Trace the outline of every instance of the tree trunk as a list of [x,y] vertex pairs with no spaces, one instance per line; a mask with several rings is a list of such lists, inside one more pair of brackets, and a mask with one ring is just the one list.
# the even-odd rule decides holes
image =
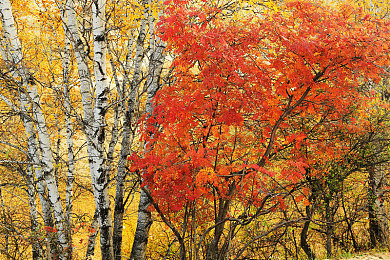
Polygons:
[[38,234],[38,214],[36,200],[36,192],[34,182],[34,176],[32,171],[32,167],[28,167],[26,173],[27,192],[29,205],[30,209],[30,217],[32,237],[32,256],[33,260],[43,259],[43,251],[39,243],[39,240],[37,236],[36,238],[36,234]]
[[[152,50],[149,66],[148,75],[146,83],[147,89],[147,93],[146,112],[148,116],[152,116],[154,107],[152,101],[156,93],[160,87],[160,78],[162,70],[163,63],[165,58],[164,54],[164,50],[166,45],[156,36],[155,36],[153,32],[150,28],[149,32],[153,36],[154,35],[154,39],[151,39],[150,46],[155,46],[155,41],[158,45]],[[151,213],[147,208],[152,204],[146,193],[141,189],[140,201],[139,202],[137,225],[131,254],[130,259],[139,260],[145,259],[145,255],[148,239],[150,227],[152,223]],[[149,27],[154,28],[154,23],[149,22]]]
[[332,256],[332,247],[333,229],[334,229],[333,225],[333,215],[330,203],[330,198],[332,198],[332,194],[331,194],[328,196],[330,197],[325,199],[325,206],[326,226],[326,244],[327,258],[331,258]]
[[[231,200],[231,198],[236,188],[236,186],[234,182],[230,184],[229,189],[227,196],[228,199],[219,199],[218,211],[216,214],[214,234],[214,238],[208,246],[206,255],[206,259],[209,260],[216,260],[220,258],[221,253],[218,248],[218,245],[224,230],[225,224],[225,220],[230,206]],[[222,258],[224,257],[223,255]]]
[[93,125],[94,121],[93,106],[94,99],[93,101],[91,90],[92,85],[91,74],[87,61],[88,58],[84,50],[85,46],[79,35],[79,30],[77,24],[77,19],[75,11],[74,0],[66,0],[65,9],[66,15],[62,13],[62,19],[66,37],[69,37],[76,57],[77,67],[80,83],[80,89],[84,116],[82,124],[83,130],[85,132],[87,144],[87,150],[89,157],[89,165],[91,176],[93,175],[94,170],[94,166],[92,158],[94,149],[93,138]]
[[110,204],[110,200],[108,194],[108,175],[106,165],[106,160],[104,152],[105,132],[105,117],[108,107],[107,103],[108,99],[109,87],[106,72],[106,38],[105,25],[106,21],[105,12],[106,3],[105,0],[97,0],[92,3],[94,53],[94,71],[96,91],[96,96],[94,113],[93,136],[92,134],[93,147],[92,160],[94,165],[93,173],[91,177],[94,192],[96,208],[97,208],[100,233],[101,255],[103,259],[109,260],[114,259],[113,247],[112,228],[112,220]]
[[56,227],[57,229],[58,239],[61,249],[60,258],[66,259],[68,256],[69,244],[67,239],[66,232],[65,220],[62,206],[60,198],[56,179],[54,174],[54,170],[53,159],[51,151],[50,139],[49,135],[47,131],[45,120],[41,110],[40,105],[35,101],[39,99],[38,94],[36,89],[33,85],[31,90],[31,95],[35,104],[33,107],[34,111],[33,111],[37,126],[37,130],[39,137],[39,141],[42,153],[43,173],[47,184],[49,199],[51,203]]
[[[84,50],[84,44],[79,35],[79,30],[77,24],[77,19],[75,11],[74,0],[66,0],[66,6],[65,4],[66,14],[62,18],[65,29],[70,32],[65,35],[69,37],[72,44],[76,59],[78,72],[80,81],[80,88],[83,107],[84,118],[83,123],[84,130],[87,134],[87,142],[90,143],[91,141],[88,137],[90,137],[92,133],[93,117],[93,100],[91,90],[92,85],[91,74],[90,70],[87,63],[87,56]],[[90,167],[92,166],[90,161]]]
[[[134,111],[139,88],[141,81],[141,65],[144,55],[144,43],[146,36],[146,20],[145,18],[141,20],[140,30],[136,45],[136,49],[134,71],[133,78],[130,87],[130,93],[127,104],[127,108],[124,116],[123,135],[121,147],[120,157],[118,162],[118,166],[115,201],[114,220],[114,231],[113,235],[114,245],[114,252],[116,260],[120,260],[121,258],[122,235],[123,225],[123,217],[125,205],[124,204],[124,183],[126,175],[126,171],[125,164],[130,153],[130,149],[132,133],[131,125],[133,120]],[[146,6],[145,0],[142,5]],[[145,16],[148,14],[145,10]]]
[[20,86],[27,90],[30,99],[27,105],[24,100],[24,94],[21,92],[21,106],[29,107],[28,105],[32,105],[32,110],[36,123],[36,129],[39,136],[39,144],[41,149],[44,178],[45,178],[48,190],[49,199],[51,203],[57,229],[58,241],[62,251],[59,256],[62,259],[67,259],[66,255],[69,244],[66,237],[64,227],[64,218],[63,211],[55,178],[53,171],[53,159],[51,151],[50,139],[48,134],[44,117],[42,112],[37,90],[30,77],[26,69],[23,65],[23,55],[21,45],[18,37],[12,12],[12,7],[9,0],[0,0],[0,11],[2,15],[2,20],[5,40],[9,43],[9,57],[13,60],[7,60],[9,66],[13,72],[13,75],[17,75],[21,81]]
[[[25,117],[22,118],[24,125],[27,136],[27,141],[29,156],[34,164],[33,168],[37,182],[37,191],[39,198],[41,206],[43,220],[46,227],[54,228],[54,221],[52,215],[52,211],[50,203],[48,199],[47,190],[47,186],[41,167],[37,166],[40,164],[40,153],[38,145],[38,142],[34,128],[31,121]],[[45,237],[46,241],[48,245],[47,254],[47,259],[52,259],[53,255],[57,254],[57,247],[55,241],[50,240],[50,237]],[[22,106],[21,110],[26,112],[24,106]]]
[[93,188],[100,232],[100,239],[102,259],[113,259],[114,255],[113,251],[112,222],[110,203],[108,192],[108,175],[106,163],[106,157],[104,153],[105,133],[105,116],[108,108],[107,104],[109,89],[106,72],[106,65],[107,37],[105,29],[106,19],[105,13],[106,1],[102,0],[96,0],[92,2],[92,9],[93,23],[92,27],[94,48],[94,71],[96,94],[95,105],[93,110],[93,103],[91,91],[91,76],[87,61],[87,56],[84,50],[84,44],[79,35],[76,16],[74,6],[74,0],[69,0],[66,5],[67,21],[63,18],[70,32],[71,40],[77,61],[81,87],[81,92],[84,115],[84,128],[87,138],[87,147]]
[[308,232],[309,226],[311,222],[311,217],[313,213],[313,211],[310,206],[306,206],[306,213],[308,220],[305,221],[303,228],[301,232],[301,242],[300,240],[301,247],[304,251],[310,260],[314,260],[316,258],[314,253],[311,249],[307,241]]
[[389,232],[388,220],[384,203],[385,196],[384,192],[385,192],[384,188],[386,184],[385,171],[385,166],[376,166],[369,169],[369,185],[368,189],[369,201],[368,209],[369,213],[369,229],[371,245],[373,247],[384,246],[388,244]]
[[141,189],[140,200],[138,210],[138,214],[137,225],[132,248],[130,259],[133,260],[144,260],[145,258],[146,249],[148,240],[149,232],[152,222],[151,213],[147,208],[152,204],[148,197],[146,193]]
[[98,232],[99,223],[98,222],[98,213],[96,210],[90,227],[90,233],[88,238],[88,242],[86,254],[86,258],[87,258],[94,255],[94,252],[96,243],[96,239]]
[[[65,43],[63,59],[63,83],[64,105],[65,114],[66,130],[67,139],[66,137],[67,148],[68,162],[67,168],[68,168],[67,174],[66,185],[66,198],[65,219],[67,227],[67,234],[69,243],[72,243],[72,230],[71,232],[72,222],[71,217],[73,206],[73,187],[74,179],[75,161],[73,141],[74,132],[73,127],[71,116],[71,104],[69,90],[69,74],[70,52],[70,40],[65,36]],[[72,254],[72,247],[69,247],[69,256],[73,255]]]

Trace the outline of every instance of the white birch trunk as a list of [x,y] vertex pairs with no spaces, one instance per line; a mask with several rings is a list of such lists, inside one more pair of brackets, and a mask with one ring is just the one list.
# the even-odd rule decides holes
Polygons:
[[[93,154],[93,148],[92,139],[93,133],[92,131],[94,119],[93,110],[93,100],[91,90],[92,85],[91,74],[87,61],[87,56],[84,50],[84,44],[80,38],[79,31],[77,23],[77,19],[75,11],[74,0],[66,0],[65,8],[66,18],[63,14],[62,19],[66,32],[68,31],[70,32],[65,35],[70,36],[70,40],[72,44],[76,59],[78,72],[80,81],[80,88],[83,107],[83,115],[84,113],[83,124],[84,129],[87,139],[87,146],[88,154],[91,155]],[[94,165],[91,156],[89,160],[89,165],[91,174],[93,173],[93,169]]]
[[[37,190],[41,204],[42,214],[45,226],[52,227],[54,226],[54,222],[52,216],[50,203],[47,199],[47,186],[41,168],[41,167],[36,166],[41,164],[41,157],[36,134],[32,119],[30,115],[32,105],[28,103],[28,99],[25,93],[20,92],[20,114],[25,130],[27,138],[28,152],[30,159],[34,163],[33,170],[38,181],[37,184]],[[3,48],[1,52],[3,59],[7,62],[11,72],[14,77],[18,77],[20,73],[16,65],[20,63],[22,58],[21,53],[21,49],[14,46],[11,42],[16,41],[16,46],[20,45],[17,37],[13,36],[13,40],[8,39],[10,36],[16,34],[16,31],[11,34],[4,30],[5,39],[2,38]],[[0,1],[0,11],[2,15],[2,22],[4,27],[8,23],[9,30],[16,30],[15,27],[12,16],[12,11],[5,1]],[[46,238],[49,247],[48,251],[47,258],[51,260],[51,256],[55,251],[55,246]],[[9,100],[3,100],[15,110],[16,109]]]
[[[38,92],[35,85],[29,84],[29,76],[23,65],[23,56],[20,42],[18,37],[12,12],[11,4],[9,0],[0,0],[0,9],[2,17],[4,36],[9,43],[9,54],[13,61],[7,65],[11,65],[21,79],[21,86],[25,89],[27,89],[31,100],[33,112],[36,122],[36,127],[39,137],[39,142],[42,154],[42,159],[44,175],[48,190],[49,199],[51,203],[58,232],[58,240],[61,248],[65,253],[60,255],[60,259],[66,259],[66,251],[69,245],[64,232],[64,219],[63,212],[58,190],[53,172],[53,160],[51,152],[50,141],[42,111],[39,102]],[[21,97],[21,99],[21,104],[23,101]]]
[[40,246],[38,237],[36,237],[36,234],[38,234],[38,214],[36,200],[36,191],[34,183],[35,183],[34,178],[33,170],[30,166],[26,168],[26,173],[27,193],[30,211],[30,218],[32,237],[32,259],[34,260],[43,259],[43,253]]
[[72,212],[72,205],[74,174],[75,165],[74,162],[73,134],[74,136],[73,126],[70,114],[71,109],[71,105],[69,95],[69,89],[67,85],[68,84],[64,84],[64,90],[65,104],[64,102],[66,113],[65,117],[66,125],[67,142],[68,164],[68,170],[66,187],[66,219],[70,221],[70,216]]
[[89,259],[89,257],[94,255],[95,248],[96,242],[96,238],[98,234],[99,228],[98,217],[98,213],[96,210],[93,218],[92,221],[90,228],[90,232],[89,234],[87,247],[86,254],[86,259]]
[[387,186],[386,175],[386,170],[387,165],[380,165],[376,166],[372,166],[369,170],[369,199],[368,203],[369,219],[369,229],[371,245],[373,248],[383,246],[388,246],[389,242],[389,234],[388,213],[386,210],[385,204],[386,192],[385,187]]
[[[54,221],[52,215],[52,209],[47,193],[47,186],[41,166],[37,166],[41,164],[41,153],[39,148],[38,141],[35,129],[31,118],[28,114],[28,110],[31,110],[27,100],[27,96],[23,93],[20,93],[20,103],[21,117],[25,130],[27,138],[27,142],[29,158],[33,163],[32,167],[36,177],[37,181],[37,191],[39,198],[41,206],[43,220],[45,226],[53,228],[54,226]],[[46,236],[47,248],[47,259],[52,259],[52,257],[57,251],[56,244],[47,237]]]
[[107,52],[105,27],[106,21],[105,12],[106,0],[94,0],[92,3],[93,27],[94,57],[94,70],[96,94],[94,113],[93,136],[93,151],[92,158],[94,166],[93,173],[91,177],[94,192],[96,208],[98,209],[98,215],[100,235],[101,251],[102,259],[110,260],[114,259],[112,233],[112,220],[110,204],[110,200],[108,194],[108,175],[106,167],[106,160],[104,152],[105,132],[105,117],[108,107],[107,103],[109,88],[106,72],[106,52]]
[[[130,93],[127,104],[127,108],[124,116],[123,135],[121,146],[120,159],[119,157],[118,166],[115,201],[114,220],[114,231],[113,235],[115,259],[120,260],[121,258],[122,235],[123,227],[124,201],[124,183],[126,176],[126,172],[125,163],[130,152],[130,148],[132,133],[131,124],[132,124],[135,106],[141,81],[141,65],[144,55],[144,43],[146,36],[146,26],[147,8],[145,8],[145,18],[141,20],[139,35],[137,39],[134,67],[134,72],[130,88]],[[147,2],[145,0],[142,4],[146,7]]]
[[[54,226],[54,221],[52,215],[52,210],[50,202],[47,198],[47,185],[41,167],[37,165],[39,165],[41,161],[40,158],[40,153],[38,145],[38,142],[34,127],[31,121],[30,121],[25,117],[23,120],[27,138],[28,152],[31,159],[34,164],[33,167],[36,179],[38,180],[37,185],[37,191],[39,198],[41,206],[43,220],[45,226],[53,228]],[[46,237],[47,247],[47,259],[52,259],[52,256],[57,253],[57,249],[56,245],[54,241],[50,241],[49,237]],[[22,107],[22,111],[25,109]]]
[[106,158],[104,153],[105,131],[105,115],[107,111],[107,101],[109,89],[106,72],[106,42],[105,25],[106,21],[105,12],[106,1],[96,0],[92,1],[93,28],[94,50],[94,70],[96,94],[94,109],[90,90],[91,86],[91,77],[89,68],[87,62],[87,57],[84,51],[84,45],[79,35],[76,16],[74,8],[74,0],[68,0],[66,5],[67,23],[66,23],[71,35],[71,40],[77,61],[81,87],[81,92],[84,115],[84,125],[87,138],[87,146],[92,182],[99,225],[101,249],[103,259],[113,259],[112,226],[112,221],[109,196],[108,195],[108,175],[106,167]]
[[[2,220],[4,220],[6,219],[8,214],[7,214],[4,201],[2,190],[2,183],[0,178],[0,206],[2,210],[0,213],[0,216]],[[6,232],[1,232],[4,234],[4,238],[3,243],[5,244],[3,250],[7,253],[8,253],[9,250],[9,238],[7,230]],[[10,256],[7,254],[7,255],[5,259],[8,260],[10,259]],[[6,222],[5,220],[4,222]]]
[[[146,83],[147,89],[147,93],[146,112],[148,116],[152,116],[154,107],[153,104],[153,99],[160,86],[160,78],[165,57],[164,54],[164,50],[166,46],[154,33],[154,21],[150,17],[149,22],[149,33],[152,33],[150,46],[152,47],[148,75]],[[150,227],[152,223],[151,212],[147,209],[151,204],[149,198],[142,188],[139,203],[137,225],[130,259],[139,260],[145,259],[145,255],[148,239]]]
[[[88,123],[92,123],[92,121],[93,115],[92,113],[93,101],[91,89],[92,85],[91,74],[88,64],[88,59],[87,55],[85,51],[85,45],[80,36],[77,22],[77,18],[75,10],[74,0],[66,0],[65,9],[65,13],[62,18],[63,22],[65,25],[65,30],[70,32],[65,34],[68,38],[70,35],[70,39],[74,50],[77,63],[80,81],[81,93],[83,106],[87,115],[85,119]],[[92,124],[89,125],[92,127]]]
[[[70,39],[66,36],[67,32],[66,28],[64,28],[65,38],[65,42],[63,55],[62,59],[63,73],[63,84],[64,104],[65,116],[67,141],[68,167],[66,185],[66,199],[65,218],[67,229],[68,240],[71,245],[72,241],[72,231],[71,233],[72,221],[71,217],[73,206],[73,187],[74,179],[75,161],[73,139],[74,132],[73,127],[71,115],[72,115],[71,100],[69,90],[69,75],[70,53]],[[72,249],[70,246],[69,250],[69,254],[72,255]],[[65,12],[62,9],[61,12]]]
[[84,50],[84,44],[80,37],[77,23],[77,19],[75,11],[74,0],[66,0],[66,18],[65,15],[62,18],[65,25],[65,30],[69,30],[69,34],[66,33],[67,37],[69,35],[72,44],[76,59],[77,63],[80,82],[81,93],[84,115],[84,121],[86,129],[87,135],[91,134],[93,123],[93,100],[91,90],[92,85],[90,69],[89,69],[87,61],[87,56]]
[[43,171],[44,177],[46,181],[48,192],[49,199],[51,203],[56,227],[58,231],[58,240],[60,247],[61,252],[60,257],[62,259],[67,259],[68,257],[69,244],[67,239],[64,214],[60,198],[57,184],[56,179],[54,174],[54,170],[53,159],[51,150],[50,137],[47,130],[46,125],[45,119],[42,112],[39,102],[39,98],[36,87],[35,85],[30,85],[29,92],[30,96],[33,101],[33,113],[35,118],[36,124],[36,128],[38,133],[40,146],[42,155]]

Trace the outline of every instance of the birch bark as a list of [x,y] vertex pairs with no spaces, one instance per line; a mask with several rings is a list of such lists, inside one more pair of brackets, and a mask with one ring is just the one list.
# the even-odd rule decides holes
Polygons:
[[58,239],[61,249],[64,253],[59,255],[61,259],[67,259],[66,253],[69,245],[65,235],[64,224],[64,216],[57,186],[53,172],[53,161],[50,144],[50,139],[46,127],[46,125],[39,101],[38,93],[35,85],[31,84],[31,79],[23,65],[23,57],[21,45],[17,33],[12,11],[10,0],[0,0],[0,10],[2,17],[3,31],[3,35],[9,45],[9,56],[13,60],[7,63],[11,69],[21,80],[21,88],[26,89],[29,95],[29,103],[28,105],[24,99],[25,95],[21,93],[20,105],[26,107],[31,104],[33,114],[36,121],[36,128],[39,138],[39,142],[42,155],[43,173],[47,184],[49,199],[51,203],[56,225],[58,232]]
[[389,232],[388,215],[386,211],[385,204],[385,187],[387,186],[386,179],[385,170],[386,172],[385,166],[380,165],[378,166],[372,166],[369,170],[369,203],[368,207],[369,219],[369,229],[371,244],[372,248],[379,246],[384,246],[388,245]]
[[92,3],[93,29],[94,55],[94,70],[96,94],[94,113],[93,136],[93,150],[92,159],[94,166],[93,173],[91,176],[95,199],[96,208],[98,209],[98,215],[100,234],[101,254],[103,259],[114,259],[112,233],[112,221],[110,204],[110,200],[108,194],[108,175],[106,167],[106,160],[104,152],[105,132],[105,118],[108,107],[108,99],[109,87],[106,73],[106,54],[107,50],[106,41],[106,34],[105,30],[106,18],[105,14],[106,0],[94,0]]
[[[62,19],[65,29],[67,33],[66,34],[70,39],[76,59],[78,72],[80,81],[80,87],[83,109],[84,118],[83,119],[83,127],[86,134],[87,140],[87,146],[88,154],[93,154],[92,134],[92,130],[94,118],[93,111],[93,100],[91,90],[92,85],[91,74],[87,61],[87,56],[84,50],[84,44],[81,39],[79,35],[79,31],[77,23],[77,19],[75,11],[74,0],[66,0],[65,8],[66,18],[63,14]],[[89,159],[89,164],[91,175],[93,171],[93,163],[91,159]]]
[[32,248],[32,256],[33,260],[42,259],[43,259],[43,253],[39,244],[39,240],[34,235],[38,233],[38,214],[36,200],[36,192],[34,182],[34,175],[32,171],[32,167],[27,167],[26,172],[27,193],[30,210],[30,215],[31,231],[33,235]]
[[56,226],[58,231],[58,242],[60,243],[60,247],[61,253],[60,258],[65,259],[69,257],[68,253],[69,245],[66,234],[66,230],[64,214],[58,189],[56,179],[54,175],[54,170],[53,159],[51,151],[50,138],[46,127],[46,123],[39,103],[37,103],[39,99],[36,87],[32,86],[29,92],[30,96],[33,100],[34,103],[33,108],[33,112],[35,119],[36,123],[36,127],[38,134],[39,138],[39,142],[42,154],[43,172],[46,182],[48,190],[49,199],[51,203]]
[[[66,198],[65,219],[67,226],[67,233],[69,242],[72,243],[72,234],[71,230],[72,224],[71,216],[73,207],[73,186],[74,180],[75,160],[73,140],[74,133],[71,115],[71,101],[69,91],[69,75],[70,53],[70,42],[69,38],[65,36],[65,42],[64,51],[62,59],[63,71],[63,84],[64,106],[65,113],[66,131],[67,138],[66,139],[67,145],[68,165],[66,184]],[[70,247],[69,254],[72,254],[72,250]],[[64,31],[66,35],[66,30],[64,30]]]
[[99,227],[98,218],[98,213],[99,212],[95,211],[90,228],[90,234],[89,234],[87,247],[86,254],[86,259],[90,259],[87,257],[93,256],[94,254],[95,247],[96,243],[96,239],[98,232],[98,225]]
[[[116,190],[114,216],[114,230],[113,235],[115,259],[120,260],[121,258],[122,237],[123,225],[124,203],[124,183],[126,176],[126,172],[125,165],[127,158],[130,153],[130,148],[132,133],[131,125],[133,120],[135,106],[141,81],[141,65],[144,55],[144,44],[146,36],[146,18],[148,14],[146,10],[145,16],[141,21],[139,33],[136,44],[136,49],[134,65],[134,72],[130,88],[130,94],[127,103],[127,109],[124,116],[123,135],[122,139],[120,157],[118,163]],[[147,11],[146,6],[147,2],[143,0],[143,5]]]
[[37,90],[35,85],[27,85],[30,86],[29,91],[30,98],[32,99],[33,105],[33,113],[36,123],[36,128],[38,133],[40,146],[42,155],[43,171],[44,177],[46,181],[48,190],[49,199],[51,203],[56,226],[58,231],[58,241],[60,245],[60,259],[66,259],[70,256],[68,255],[69,245],[66,234],[66,230],[64,214],[61,202],[56,179],[54,174],[54,170],[53,159],[51,150],[50,137],[47,130],[46,125],[45,119],[42,112],[41,107],[39,103],[39,98]]
[[105,12],[106,1],[102,0],[96,0],[92,1],[93,30],[94,56],[94,69],[96,96],[93,104],[91,89],[92,83],[90,71],[87,62],[87,56],[84,50],[84,45],[79,35],[79,33],[75,11],[74,0],[68,0],[66,3],[66,9],[67,19],[63,18],[63,21],[66,25],[70,33],[72,45],[74,50],[77,62],[81,88],[81,94],[83,106],[84,120],[84,127],[87,139],[87,146],[91,176],[99,225],[101,249],[103,259],[113,259],[112,226],[112,221],[109,196],[108,195],[108,174],[106,166],[106,158],[104,153],[105,131],[106,122],[105,117],[108,107],[107,103],[109,88],[106,72],[106,38],[105,25],[106,21]]
[[[37,166],[40,164],[40,153],[38,145],[38,142],[34,127],[31,121],[29,121],[26,117],[22,118],[27,136],[28,151],[30,159],[34,163],[33,168],[34,173],[37,180],[37,191],[41,205],[42,215],[44,222],[45,226],[53,228],[54,226],[54,221],[52,215],[52,211],[50,203],[48,199],[47,190],[47,185],[41,167]],[[54,241],[50,241],[49,237],[45,237],[48,246],[46,258],[48,259],[52,259],[52,256],[56,254],[58,250]],[[21,110],[24,111],[25,108],[22,106]]]
[[[147,81],[146,80],[147,93],[146,112],[148,116],[152,116],[154,107],[153,104],[153,99],[155,95],[160,87],[160,79],[165,57],[164,50],[166,46],[165,43],[160,40],[158,36],[154,34],[154,21],[150,17],[149,22],[149,31],[150,37],[151,55],[149,65]],[[140,200],[138,210],[138,214],[137,225],[130,259],[138,260],[145,259],[145,254],[148,240],[149,232],[152,222],[151,213],[148,208],[151,204],[151,202],[145,191],[141,188]]]
[[93,106],[91,88],[92,83],[90,71],[87,62],[87,57],[84,51],[84,45],[79,35],[73,0],[69,0],[66,4],[67,21],[63,18],[64,23],[66,23],[71,36],[71,40],[77,61],[81,87],[81,92],[84,115],[84,126],[87,139],[87,146],[91,176],[99,225],[100,235],[101,251],[103,259],[113,259],[112,225],[112,221],[109,196],[108,195],[108,173],[106,163],[106,157],[104,152],[105,134],[105,129],[106,125],[105,118],[108,107],[107,103],[109,90],[106,72],[106,52],[107,52],[105,27],[106,21],[105,11],[106,5],[106,0],[96,0],[92,1],[92,9],[93,23],[92,27],[94,50],[94,59],[93,63],[94,71],[96,95]]

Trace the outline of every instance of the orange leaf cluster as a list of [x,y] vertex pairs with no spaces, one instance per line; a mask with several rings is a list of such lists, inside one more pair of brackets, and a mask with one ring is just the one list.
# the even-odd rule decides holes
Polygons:
[[[336,10],[318,3],[303,1],[288,2],[284,7],[285,12],[266,15],[262,17],[249,17],[241,21],[232,21],[224,17],[221,10],[206,5],[189,7],[185,1],[166,2],[167,12],[159,27],[161,37],[168,43],[168,47],[177,57],[173,63],[175,81],[173,85],[163,88],[157,95],[155,102],[156,108],[146,125],[144,139],[148,144],[148,152],[141,158],[131,160],[135,168],[143,169],[144,185],[148,185],[155,200],[165,210],[178,211],[189,201],[201,203],[215,198],[236,197],[256,203],[266,192],[265,180],[274,176],[271,157],[288,148],[296,155],[284,163],[279,175],[289,181],[296,182],[305,174],[307,162],[299,153],[302,144],[308,145],[305,132],[290,132],[297,116],[304,118],[319,116],[322,107],[332,107],[337,115],[346,112],[357,97],[356,87],[364,77],[378,82],[383,65],[388,65],[389,33],[384,22],[365,15],[362,11],[345,5]],[[229,188],[235,183],[234,194]]]

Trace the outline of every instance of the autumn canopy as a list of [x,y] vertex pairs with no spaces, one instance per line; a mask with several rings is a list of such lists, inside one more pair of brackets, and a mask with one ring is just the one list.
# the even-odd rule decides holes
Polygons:
[[[390,57],[390,35],[387,9],[380,0],[344,2],[340,0],[272,0],[63,0],[0,1],[0,171],[5,173],[0,175],[0,258],[15,259],[90,259],[95,253],[96,240],[100,238],[100,252],[94,256],[105,260],[184,259],[194,260],[247,259],[310,259],[389,245],[388,203],[390,148]],[[15,207],[16,200],[25,206]]]
[[345,113],[361,97],[356,88],[363,80],[379,81],[384,68],[389,64],[388,56],[389,46],[387,26],[384,22],[365,15],[361,10],[345,5],[336,9],[305,1],[288,2],[283,12],[264,13],[260,16],[248,14],[239,21],[230,19],[230,14],[221,9],[208,7],[206,2],[190,8],[181,2],[174,1],[169,4],[165,17],[160,23],[160,33],[175,57],[173,64],[174,72],[172,83],[161,90],[156,97],[154,114],[146,118],[147,128],[143,136],[148,146],[144,157],[134,159],[135,168],[143,169],[144,186],[148,186],[155,201],[167,210],[178,211],[189,202],[203,203],[207,200],[239,198],[243,201],[258,203],[267,192],[263,182],[264,176],[274,176],[273,158],[286,149],[292,154],[281,166],[282,178],[297,182],[306,173],[309,157],[302,154],[301,146],[312,147],[304,131],[294,130],[294,120],[304,117],[319,117],[331,107],[335,112],[332,116],[336,118]]

